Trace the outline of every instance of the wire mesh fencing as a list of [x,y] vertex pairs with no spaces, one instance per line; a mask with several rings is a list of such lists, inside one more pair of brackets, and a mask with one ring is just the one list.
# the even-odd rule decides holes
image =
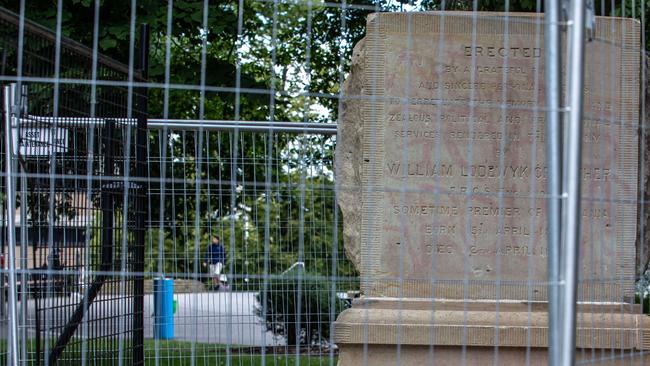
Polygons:
[[[0,7],[3,107],[2,275],[0,361],[9,364],[169,365],[184,364],[266,365],[567,364],[560,354],[578,364],[648,365],[647,262],[645,91],[645,2],[613,2],[586,5],[585,22],[568,20],[575,10],[549,22],[550,2],[330,2],[257,0],[219,3],[175,1],[57,2],[55,7],[25,0]],[[582,46],[569,41],[583,22],[586,26],[584,71],[569,67]],[[564,313],[554,302],[573,297]],[[582,145],[582,157],[570,156],[576,141]],[[558,38],[547,44],[548,29],[555,29]],[[576,263],[571,260],[572,245],[579,247]]]
[[[330,324],[345,305],[346,293],[358,289],[355,267],[344,258],[342,243],[336,237],[342,224],[337,218],[332,166],[321,161],[329,136],[298,133],[294,135],[279,132],[158,130],[151,134],[158,141],[168,142],[167,153],[160,151],[164,144],[156,142],[157,152],[150,151],[149,172],[160,172],[160,180],[152,179],[150,187],[150,204],[161,207],[160,216],[152,218],[146,266],[151,272],[173,277],[178,311],[175,317],[175,339],[187,340],[186,348],[196,343],[192,351],[200,360],[213,352],[220,359],[230,354],[240,359],[251,352],[276,357],[302,351],[307,358],[329,357],[331,339]],[[218,238],[224,254],[223,269],[215,272],[209,247]],[[214,343],[227,346],[215,349]],[[188,174],[197,177],[188,181]],[[197,294],[196,286],[203,289]]]
[[[8,361],[36,364],[107,362],[119,358],[126,362],[142,358],[142,295],[142,266],[144,262],[145,203],[147,180],[143,180],[146,161],[146,132],[137,121],[146,117],[140,110],[142,100],[134,88],[96,85],[98,80],[122,81],[138,80],[140,76],[121,64],[73,41],[3,9],[0,13],[2,32],[3,76],[15,81],[3,87],[3,134],[8,139],[3,146],[3,168],[13,182],[13,190],[7,189],[3,200],[4,208],[3,264],[12,274],[3,276],[4,309],[10,308],[8,315],[17,321],[8,323],[5,342],[18,344]],[[74,82],[51,84],[52,79],[68,79]],[[22,76],[34,79],[28,83],[14,82]]]

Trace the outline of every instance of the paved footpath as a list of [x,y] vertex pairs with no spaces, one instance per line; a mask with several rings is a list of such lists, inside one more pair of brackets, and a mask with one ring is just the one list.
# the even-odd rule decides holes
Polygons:
[[[238,345],[266,346],[281,345],[285,341],[275,339],[270,332],[266,332],[260,319],[253,312],[256,305],[255,293],[249,292],[204,292],[202,293],[178,294],[174,295],[177,302],[177,309],[174,320],[175,339],[205,343],[216,343]],[[145,338],[153,338],[153,296],[148,294],[145,298]]]
[[[202,292],[200,293],[174,294],[177,301],[177,310],[174,316],[175,340],[236,345],[264,346],[283,345],[285,340],[273,338],[272,333],[266,331],[260,319],[254,315],[254,309],[257,304],[254,292]],[[99,296],[89,310],[95,319],[101,319],[90,326],[78,329],[75,336],[88,337],[98,337],[119,334],[130,328],[130,317],[114,317],[118,314],[130,313],[130,302],[128,298]],[[69,297],[42,300],[41,307],[49,307],[54,310],[47,312],[47,323],[49,327],[61,330],[80,299],[77,294]],[[154,302],[153,295],[144,295],[144,328],[145,338],[153,338],[153,316]],[[27,323],[28,337],[34,337],[34,315],[35,303],[31,298],[27,304]],[[5,321],[0,320],[0,338],[6,338],[8,329]]]

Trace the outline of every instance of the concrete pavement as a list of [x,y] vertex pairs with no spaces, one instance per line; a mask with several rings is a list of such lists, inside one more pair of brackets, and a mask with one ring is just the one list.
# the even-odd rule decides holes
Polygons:
[[[265,346],[284,345],[284,339],[278,339],[265,329],[260,318],[254,315],[255,302],[255,292],[201,292],[199,293],[175,294],[174,298],[177,302],[177,310],[174,316],[174,326],[175,340],[220,344],[256,346]],[[131,313],[130,299],[126,296],[99,296],[92,305],[89,311],[94,321],[86,326],[81,326],[74,335],[78,337],[98,337],[119,334],[129,328],[133,318],[115,315]],[[74,293],[71,297],[46,299],[41,300],[40,308],[48,308],[53,309],[46,312],[41,311],[40,316],[46,316],[48,327],[56,333],[60,332],[72,313],[76,304],[82,299]],[[153,295],[144,295],[144,330],[145,338],[153,338],[153,316],[154,302]],[[20,324],[26,324],[27,337],[32,338],[35,334],[35,302],[30,298],[27,302],[26,322]],[[0,324],[0,338],[7,338],[6,320]],[[19,302],[19,312],[23,303]]]

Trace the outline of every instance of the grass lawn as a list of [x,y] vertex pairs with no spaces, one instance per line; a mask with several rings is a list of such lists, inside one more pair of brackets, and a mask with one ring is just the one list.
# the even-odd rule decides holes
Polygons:
[[[250,348],[243,346],[234,346],[230,348],[230,357],[227,356],[227,349],[225,345],[196,343],[194,353],[194,359],[195,365],[225,365],[240,366],[275,365],[292,366],[296,365],[315,366],[337,365],[337,357],[332,358],[331,363],[329,355],[306,355],[302,354],[299,358],[293,354],[296,348],[288,348],[289,354],[285,354],[285,350],[276,350],[276,354],[268,354],[264,356],[250,353]],[[145,340],[145,365],[156,366],[156,349],[158,349],[158,365],[165,366],[188,365],[192,357],[192,342],[172,341],[159,341],[157,348],[154,340]]]
[[[337,357],[330,358],[328,354],[321,355],[315,354],[303,354],[299,357],[294,355],[295,347],[286,349],[282,348],[276,350],[274,355],[271,350],[264,356],[258,354],[257,350],[247,346],[231,346],[229,350],[225,345],[198,343],[194,344],[194,353],[192,353],[192,342],[162,340],[158,341],[147,339],[144,344],[145,352],[145,366],[163,366],[190,365],[194,360],[194,365],[201,366],[215,365],[250,366],[266,365],[273,366],[318,366],[337,365]],[[88,344],[85,357],[87,365],[99,366],[118,365],[119,346],[111,341],[107,340],[100,343]],[[57,365],[81,365],[81,346],[79,339],[75,339],[74,344],[65,351]],[[28,343],[29,364],[36,363],[35,344],[32,338]],[[0,344],[1,354],[6,350],[6,341],[2,340]]]

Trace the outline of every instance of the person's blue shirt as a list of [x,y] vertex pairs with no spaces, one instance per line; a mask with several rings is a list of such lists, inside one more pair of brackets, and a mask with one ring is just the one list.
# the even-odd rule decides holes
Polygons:
[[225,256],[225,251],[223,245],[211,243],[208,247],[206,261],[210,264],[215,264],[220,263],[225,264],[226,257]]

